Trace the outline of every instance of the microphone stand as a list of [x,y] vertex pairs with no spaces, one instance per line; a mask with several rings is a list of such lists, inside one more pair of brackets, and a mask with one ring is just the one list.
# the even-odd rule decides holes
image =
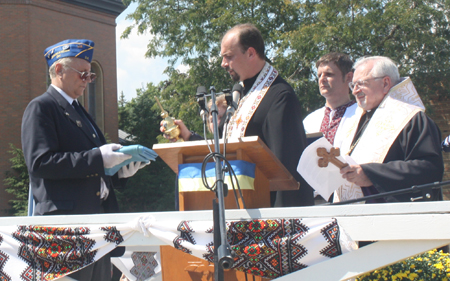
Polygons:
[[[232,266],[234,261],[231,255],[231,250],[227,241],[227,237],[225,217],[224,194],[224,182],[222,165],[218,158],[215,158],[216,186],[216,199],[213,200],[214,233],[214,249],[215,255],[215,273],[216,281],[223,281],[223,269],[230,269]],[[215,153],[220,153],[219,132],[217,120],[218,110],[216,103],[216,92],[214,86],[210,86],[210,92],[212,103],[210,111],[213,119],[213,125]]]
[[402,194],[422,192],[422,196],[414,198],[411,198],[411,201],[414,201],[422,199],[425,201],[431,201],[433,198],[429,191],[434,189],[438,189],[446,185],[450,185],[450,181],[445,181],[443,182],[437,182],[409,187],[411,188],[402,189],[395,191],[386,192],[382,193],[349,200],[333,203],[326,203],[323,205],[341,205],[348,204],[375,199],[378,199],[390,196],[400,195]]
[[197,89],[196,99],[197,97],[197,103],[199,104],[200,110],[200,115],[201,115],[204,126],[207,122],[208,109],[206,107],[205,93],[202,88],[205,88],[202,86]]

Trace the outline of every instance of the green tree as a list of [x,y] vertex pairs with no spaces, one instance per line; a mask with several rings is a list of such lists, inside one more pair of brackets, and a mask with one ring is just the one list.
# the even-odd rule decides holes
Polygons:
[[[195,96],[196,88],[201,85],[208,87],[213,85],[218,93],[234,84],[227,73],[221,68],[220,41],[223,33],[236,24],[250,22],[257,26],[265,39],[267,59],[293,87],[303,106],[303,116],[323,105],[324,101],[318,91],[315,63],[320,56],[332,51],[346,52],[354,59],[367,55],[382,55],[390,57],[397,62],[402,76],[411,76],[418,91],[426,103],[429,97],[448,98],[450,85],[449,73],[450,65],[450,0],[413,1],[409,0],[307,0],[303,1],[281,0],[238,0],[232,1],[212,0],[123,0],[123,4],[138,3],[136,10],[126,17],[134,22],[121,34],[124,39],[134,30],[141,34],[151,34],[148,44],[147,57],[163,57],[168,59],[170,65],[163,71],[170,78],[156,86],[148,83],[147,89],[139,89],[137,98],[125,104],[120,128],[133,134],[149,147],[156,141],[162,142],[166,141],[158,130],[160,119],[157,115],[159,110],[154,103],[154,96],[158,96],[164,108],[175,118],[182,119],[191,130],[203,132]],[[156,178],[151,181],[167,188],[174,186],[171,177],[164,176],[169,181],[163,182]],[[179,63],[187,66],[187,73],[182,73],[176,67]],[[155,169],[157,165],[153,165],[144,171]],[[169,168],[161,172],[171,174]],[[134,176],[130,182],[136,181]]]
[[14,156],[10,159],[12,171],[6,171],[4,180],[6,187],[7,185],[6,191],[15,196],[9,202],[12,208],[11,214],[18,216],[26,216],[28,211],[28,202],[29,180],[28,172],[24,158],[23,153],[21,149],[16,147],[12,144],[10,144],[10,149],[8,152]]
[[122,91],[118,101],[118,116],[119,124],[123,125],[121,126],[122,128],[127,127],[128,127],[128,110],[127,112],[126,107],[127,101],[125,100],[125,96],[123,92],[124,91]]
[[[174,197],[175,173],[159,158],[150,165],[144,168],[137,173],[127,181],[126,187],[117,191],[118,200],[121,212],[133,212],[156,211],[174,210]],[[161,118],[159,115],[160,111],[155,101],[155,96],[161,98],[160,93],[160,88],[150,83],[145,90],[141,89],[137,89],[137,97],[126,103],[119,103],[119,113],[121,117],[119,120],[119,128],[132,135],[132,140],[126,144],[140,144],[150,148],[157,142],[157,137],[161,135],[159,130]]]
[[[220,70],[220,40],[223,33],[235,24],[249,22],[255,24],[261,31],[266,42],[266,54],[269,62],[273,64],[294,88],[307,113],[322,105],[324,101],[318,94],[316,71],[314,65],[319,57],[331,51],[345,52],[355,59],[365,55],[382,55],[390,57],[398,63],[402,76],[411,76],[420,94],[426,102],[428,96],[437,96],[445,98],[449,95],[450,41],[449,21],[450,15],[450,2],[446,0],[428,0],[422,1],[400,0],[324,0],[289,1],[281,0],[238,0],[234,1],[186,0],[168,1],[146,0],[122,0],[126,6],[133,2],[138,3],[137,9],[127,17],[135,23],[126,29],[122,36],[126,38],[134,28],[139,33],[148,32],[153,35],[148,43],[147,57],[167,57],[172,66],[165,70],[169,77],[171,91],[179,93],[174,99],[191,100],[196,87],[200,85],[214,85],[218,89],[230,88],[231,81],[225,71]],[[183,76],[173,68],[177,62],[189,66],[189,72]]]

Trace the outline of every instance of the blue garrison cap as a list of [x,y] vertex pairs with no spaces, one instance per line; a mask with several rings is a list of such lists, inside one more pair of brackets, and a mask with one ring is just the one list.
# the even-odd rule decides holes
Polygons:
[[58,43],[45,49],[44,54],[46,60],[49,67],[56,61],[62,58],[67,57],[75,57],[79,58],[84,59],[89,62],[93,61],[92,60],[94,48],[94,42],[90,40],[82,39],[69,39]]

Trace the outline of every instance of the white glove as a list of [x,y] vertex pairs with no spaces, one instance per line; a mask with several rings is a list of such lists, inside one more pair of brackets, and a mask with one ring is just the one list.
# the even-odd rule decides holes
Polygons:
[[111,168],[121,163],[126,160],[127,160],[133,157],[129,154],[125,154],[121,152],[115,152],[115,150],[119,150],[122,146],[118,144],[112,144],[107,144],[100,147],[98,148],[100,149],[103,160],[104,168]]
[[149,161],[148,163],[144,162],[132,162],[129,164],[122,167],[118,172],[118,177],[121,178],[127,178],[132,176],[140,169],[150,164],[151,162]]

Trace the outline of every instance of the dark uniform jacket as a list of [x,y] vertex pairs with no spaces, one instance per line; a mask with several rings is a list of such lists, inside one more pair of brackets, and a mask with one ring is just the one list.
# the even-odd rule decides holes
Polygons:
[[[32,100],[25,110],[22,122],[22,147],[29,174],[31,188],[36,204],[35,215],[54,214],[90,214],[104,212],[118,212],[118,206],[113,187],[113,179],[105,175],[102,157],[99,149],[95,149],[106,143],[105,138],[90,116],[86,113],[97,134],[93,134],[91,124],[86,124],[70,103],[54,88],[50,86],[46,93]],[[103,203],[100,196],[101,177],[109,189],[109,195]]]

